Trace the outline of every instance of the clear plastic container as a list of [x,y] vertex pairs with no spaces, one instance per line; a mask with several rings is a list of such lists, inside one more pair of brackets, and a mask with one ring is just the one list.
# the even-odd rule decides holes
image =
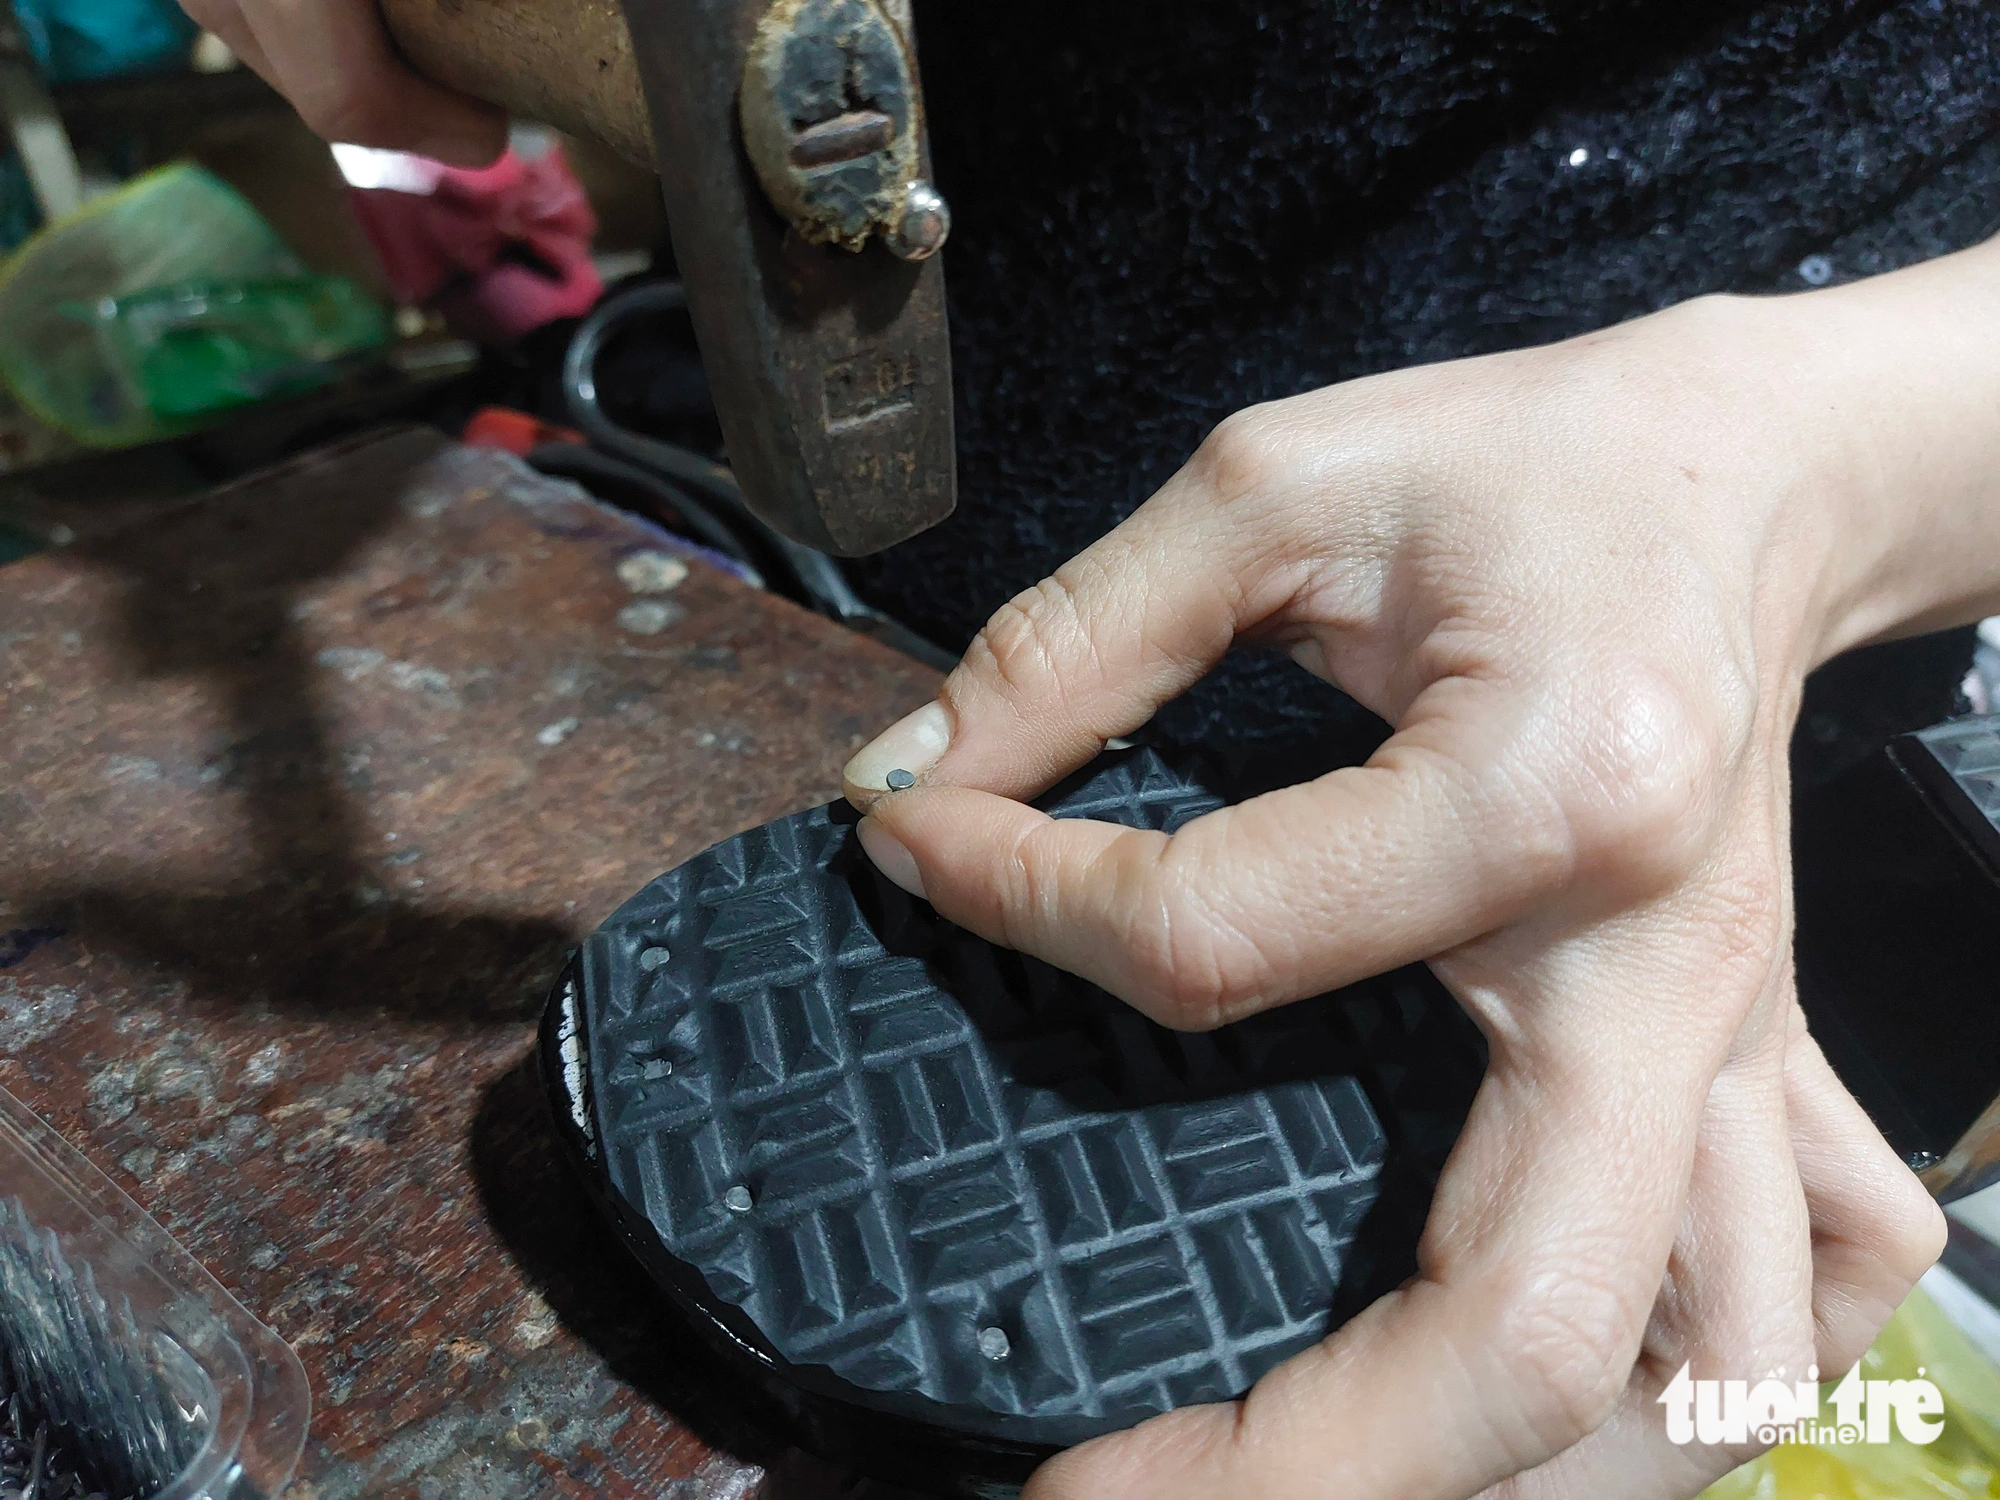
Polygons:
[[89,1483],[109,1495],[161,1500],[266,1500],[282,1491],[297,1467],[311,1412],[305,1369],[287,1344],[246,1310],[150,1217],[16,1098],[0,1089],[0,1363],[27,1410],[78,1463]]

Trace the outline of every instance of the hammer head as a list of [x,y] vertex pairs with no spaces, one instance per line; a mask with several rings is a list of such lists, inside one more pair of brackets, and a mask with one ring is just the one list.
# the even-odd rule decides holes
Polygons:
[[769,525],[800,543],[843,557],[873,553],[934,525],[952,511],[957,491],[943,269],[935,254],[950,226],[943,203],[927,180],[927,147],[906,0],[627,0],[627,15],[648,100],[674,247],[732,465],[748,505]]

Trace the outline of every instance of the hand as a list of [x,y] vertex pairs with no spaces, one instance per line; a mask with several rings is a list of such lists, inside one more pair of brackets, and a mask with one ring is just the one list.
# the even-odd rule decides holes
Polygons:
[[[857,754],[845,773],[865,848],[884,873],[972,931],[1086,976],[1170,1027],[1201,1029],[1425,959],[1487,1035],[1491,1066],[1434,1198],[1415,1278],[1229,1405],[1182,1409],[1057,1457],[1034,1478],[1028,1500],[1437,1500],[1468,1496],[1686,1496],[1750,1454],[1668,1444],[1654,1397],[1685,1361],[1699,1378],[1834,1377],[1856,1360],[1943,1245],[1942,1215],[1835,1078],[1804,1027],[1791,971],[1787,747],[1805,673],[1828,656],[1900,626],[1977,617],[2000,579],[2000,454],[1961,417],[1994,409],[2000,369],[1963,324],[2000,314],[1991,257],[1922,271],[1782,302],[1710,299],[1559,346],[1381,376],[1240,413],[1129,521],[994,616],[938,698]],[[1243,638],[1280,645],[1395,726],[1370,762],[1203,817],[1171,836],[1047,817],[1021,802],[1140,726]],[[915,789],[885,793],[892,768],[916,773]]]
[[375,0],[182,0],[183,10],[200,25],[217,35],[243,62],[290,101],[312,129],[327,140],[408,151],[465,167],[488,164],[506,144],[506,120],[503,111],[422,78],[399,57],[384,27]]

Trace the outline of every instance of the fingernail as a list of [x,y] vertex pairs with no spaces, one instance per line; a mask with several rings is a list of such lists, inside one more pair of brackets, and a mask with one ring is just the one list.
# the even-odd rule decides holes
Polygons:
[[865,852],[880,873],[909,894],[921,898],[925,896],[921,875],[914,857],[906,846],[885,829],[872,817],[864,817],[857,826],[857,834]]
[[[842,772],[845,784],[862,792],[879,795],[891,790],[891,772],[904,771],[917,780],[940,760],[950,744],[951,717],[942,704],[934,701],[906,716],[853,756]],[[896,790],[903,790],[903,777],[896,777]]]

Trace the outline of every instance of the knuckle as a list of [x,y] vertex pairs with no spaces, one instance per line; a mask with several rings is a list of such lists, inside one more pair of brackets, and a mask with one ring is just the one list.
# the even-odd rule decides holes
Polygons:
[[303,94],[294,101],[300,115],[311,130],[325,140],[338,144],[377,146],[385,145],[373,113],[365,107],[345,96],[325,96],[315,93]]
[[[1761,1315],[1766,1326],[1761,1328],[1746,1326],[1703,1338],[1690,1353],[1696,1376],[1742,1379],[1753,1385],[1775,1372],[1775,1378],[1795,1382],[1821,1362],[1820,1340],[1809,1303],[1794,1308],[1768,1309]],[[1748,1436],[1747,1452],[1761,1447],[1753,1424]],[[1836,1378],[1831,1369],[1820,1369],[1826,1379]],[[1864,1342],[1856,1357],[1867,1348]]]
[[1252,1006],[1251,997],[1258,988],[1198,914],[1182,912],[1163,917],[1133,949],[1135,994],[1129,999],[1149,1016],[1175,1031],[1211,1031],[1238,1018]]
[[1252,407],[1233,414],[1217,425],[1197,450],[1190,467],[1216,501],[1231,504],[1269,492],[1280,484],[1290,468],[1279,423],[1269,407]]
[[1895,1221],[1886,1231],[1880,1258],[1885,1274],[1891,1279],[1898,1301],[1943,1255],[1948,1235],[1948,1225],[1943,1211],[1933,1199],[1911,1179],[1908,1199],[1894,1214]]
[[1583,1439],[1610,1418],[1622,1398],[1638,1353],[1645,1312],[1610,1285],[1570,1267],[1529,1277],[1508,1290],[1496,1347],[1503,1352],[1518,1395],[1521,1421],[1547,1452],[1560,1451]]
[[1123,997],[1158,1023],[1178,1031],[1209,1030],[1221,1024],[1222,998],[1215,983],[1202,973],[1204,955],[1197,949],[1191,951],[1180,924],[1168,919],[1148,924],[1135,934],[1130,952],[1131,993]]
[[1081,652],[1087,659],[1095,654],[1087,632],[1082,629],[1074,591],[1061,576],[1051,576],[1014,596],[994,613],[967,652],[966,661],[978,680],[1009,698],[1038,699],[1064,691],[1065,683],[1076,681],[1075,659]]
[[[1879,1208],[1865,1226],[1830,1236],[1831,1244],[1815,1230],[1816,1283],[1813,1302],[1818,1362],[1826,1379],[1849,1368],[1866,1352],[1894,1312],[1944,1251],[1948,1227],[1942,1210],[1911,1177],[1905,1176],[1909,1194]],[[1830,1250],[1831,1270],[1824,1259]]]
[[1208,932],[1201,923],[1166,900],[1152,899],[1139,905],[1140,918],[1129,924],[1124,935],[1128,951],[1131,993],[1123,997],[1163,1026],[1182,1031],[1210,1030],[1222,1024],[1226,1017],[1228,994]]
[[312,131],[331,142],[391,148],[398,147],[407,136],[410,112],[398,106],[388,81],[376,78],[328,77],[298,92],[293,103]]
[[1769,1371],[1781,1371],[1795,1378],[1817,1361],[1816,1331],[1809,1302],[1801,1298],[1795,1304],[1781,1300],[1777,1304],[1746,1315],[1746,1324],[1705,1340],[1694,1360],[1698,1370],[1704,1366],[1753,1380]]
[[1705,852],[1720,804],[1724,771],[1731,758],[1729,734],[1688,693],[1675,686],[1662,671],[1627,668],[1593,683],[1579,717],[1581,730],[1559,795],[1579,873],[1612,881],[1632,894],[1651,894],[1668,888],[1688,876]]
[[1182,832],[1173,838],[1136,836],[1119,840],[1105,855],[1116,867],[1104,873],[1121,917],[1116,939],[1124,949],[1126,982],[1122,997],[1161,1024],[1180,1031],[1210,1031],[1257,1007],[1268,988],[1268,967],[1258,945],[1228,922],[1201,894],[1200,856]]

